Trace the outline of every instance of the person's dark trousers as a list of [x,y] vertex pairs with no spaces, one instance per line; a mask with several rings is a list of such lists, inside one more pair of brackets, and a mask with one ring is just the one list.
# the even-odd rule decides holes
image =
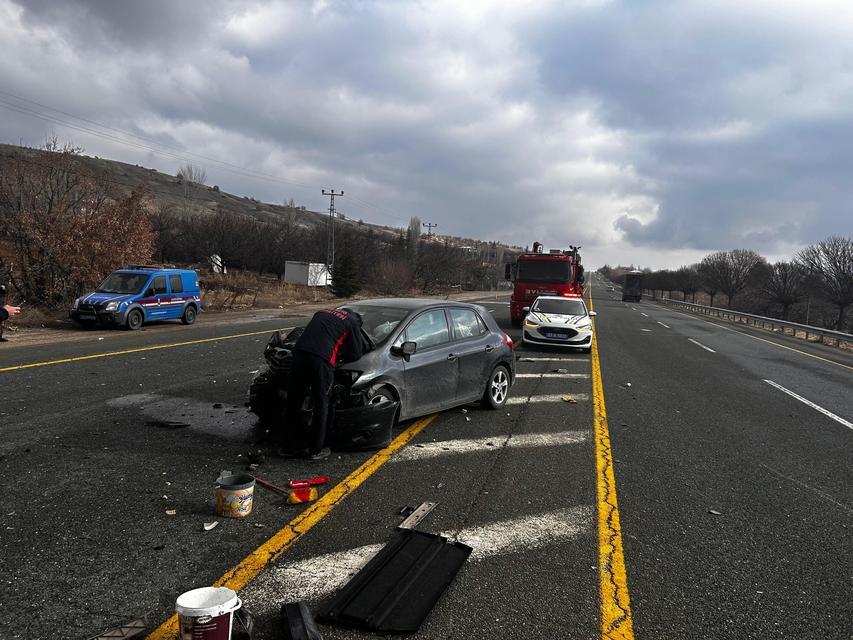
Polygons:
[[301,430],[301,406],[309,386],[311,387],[313,407],[312,432],[305,443],[310,453],[317,453],[324,447],[326,442],[329,407],[334,380],[334,367],[320,357],[303,351],[294,350],[288,388],[287,425],[288,435],[292,438]]

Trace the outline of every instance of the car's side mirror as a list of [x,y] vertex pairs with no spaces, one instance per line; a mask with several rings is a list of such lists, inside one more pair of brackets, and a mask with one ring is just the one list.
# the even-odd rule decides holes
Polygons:
[[391,346],[391,353],[395,355],[402,356],[407,362],[411,356],[416,352],[416,342],[411,341],[407,341],[398,346]]
[[593,317],[597,316],[597,312],[593,311],[591,311],[590,313],[589,311],[589,316],[592,317]]
[[530,311],[530,307],[529,306],[526,306],[522,308],[524,312],[528,312]]

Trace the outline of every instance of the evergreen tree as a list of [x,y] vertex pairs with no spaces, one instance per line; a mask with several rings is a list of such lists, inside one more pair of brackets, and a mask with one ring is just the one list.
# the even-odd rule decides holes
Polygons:
[[346,253],[337,257],[336,263],[332,266],[331,273],[332,280],[331,291],[335,296],[343,298],[349,298],[361,289],[361,280],[357,265],[353,255],[349,253]]

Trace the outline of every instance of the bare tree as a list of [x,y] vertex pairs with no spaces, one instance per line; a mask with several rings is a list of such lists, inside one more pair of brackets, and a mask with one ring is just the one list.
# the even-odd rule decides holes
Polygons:
[[764,263],[764,259],[754,251],[743,249],[736,249],[729,251],[721,251],[710,254],[703,259],[699,266],[699,271],[706,289],[711,296],[711,303],[713,307],[713,298],[716,292],[721,292],[727,295],[730,309],[734,297],[745,289],[755,277],[757,269]]
[[778,262],[769,266],[766,277],[761,287],[762,292],[766,295],[769,300],[782,306],[782,319],[787,321],[791,306],[802,300],[806,293],[806,273],[800,264],[793,262]]
[[829,301],[839,310],[834,326],[837,330],[841,330],[844,325],[844,315],[847,307],[853,304],[853,238],[846,238],[838,236],[832,236],[816,244],[811,245],[798,253],[797,260],[806,270],[818,277],[818,283],[820,288]]
[[682,266],[673,273],[673,278],[678,289],[683,295],[685,302],[690,294],[695,302],[695,294],[701,287],[702,281],[696,265],[690,266]]
[[179,168],[177,176],[180,180],[196,185],[206,185],[207,179],[206,170],[203,168],[187,162]]

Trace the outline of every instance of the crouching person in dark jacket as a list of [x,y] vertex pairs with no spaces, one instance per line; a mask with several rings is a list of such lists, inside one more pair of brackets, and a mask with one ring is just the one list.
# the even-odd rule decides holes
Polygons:
[[362,319],[358,313],[341,309],[324,309],[315,314],[294,346],[288,389],[288,400],[285,426],[292,437],[301,427],[301,408],[308,387],[311,387],[313,406],[312,430],[305,451],[291,451],[290,453],[316,460],[326,459],[331,453],[326,444],[329,408],[334,381],[334,369],[337,364],[355,361],[363,355],[361,331]]

